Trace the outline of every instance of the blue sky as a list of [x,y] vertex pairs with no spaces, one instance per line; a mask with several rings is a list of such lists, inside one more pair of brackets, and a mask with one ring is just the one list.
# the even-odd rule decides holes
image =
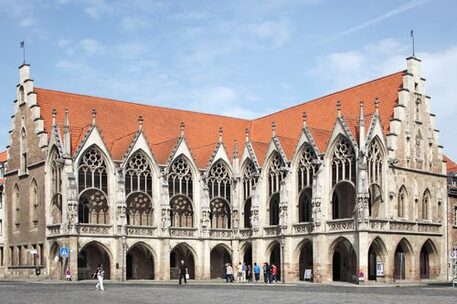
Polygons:
[[427,92],[432,98],[431,109],[437,116],[437,126],[441,131],[440,140],[447,154],[457,161],[457,141],[454,137],[457,112],[457,96],[455,72],[457,68],[457,2],[452,0],[425,0],[341,1],[337,0],[241,1],[170,1],[46,0],[26,1],[0,0],[0,32],[1,36],[0,61],[0,98],[3,109],[0,113],[0,148],[8,144],[8,133],[18,75],[17,68],[23,61],[19,41],[26,40],[27,62],[32,65],[32,76],[36,86],[60,90],[185,109],[245,117],[256,117],[374,78],[406,68],[405,58],[411,54],[410,28],[414,28],[417,54],[423,61],[423,75],[428,81]]

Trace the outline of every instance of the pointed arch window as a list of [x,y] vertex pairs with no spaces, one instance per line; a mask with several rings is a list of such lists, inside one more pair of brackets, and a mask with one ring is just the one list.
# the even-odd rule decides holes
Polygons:
[[403,185],[400,189],[398,196],[398,197],[397,216],[400,218],[405,218],[406,216],[406,212],[407,194],[406,190]]
[[272,158],[270,166],[268,172],[268,176],[269,196],[271,196],[275,193],[279,192],[280,191],[281,183],[285,176],[285,171],[283,170],[284,164],[283,160],[277,152],[275,152]]
[[308,144],[306,144],[300,156],[300,160],[298,166],[298,172],[297,170],[298,178],[297,177],[298,185],[299,201],[298,206],[298,222],[307,222],[311,221],[311,215],[312,207],[311,203],[312,197],[312,191],[313,179],[315,174],[317,170],[317,166],[316,161],[317,157],[312,147]]
[[168,178],[170,202],[170,207],[171,227],[193,227],[193,207],[191,201],[193,197],[193,178],[190,165],[183,155],[175,160],[171,166]]
[[280,196],[279,194],[282,180],[285,178],[285,171],[283,170],[284,162],[280,156],[276,151],[271,160],[270,166],[268,172],[268,188],[269,200],[269,225],[279,225],[279,204]]
[[312,187],[313,178],[316,172],[317,166],[315,161],[317,157],[313,149],[310,145],[306,145],[301,154],[299,163],[298,168],[298,193],[303,189],[308,187]]
[[24,103],[25,103],[25,91],[23,86],[21,85],[18,90],[18,100],[20,105]]
[[[26,174],[27,172],[28,164],[27,151],[28,153],[27,136],[26,130],[24,126],[22,126],[20,133],[20,174]],[[22,118],[22,125],[24,125],[24,118]]]
[[353,184],[355,184],[355,173],[356,169],[355,154],[352,145],[347,138],[342,137],[336,145],[334,149],[332,160],[332,186],[336,185],[339,181],[352,181]]
[[422,198],[421,209],[421,219],[424,220],[428,220],[429,218],[429,207],[431,196],[429,190],[427,189],[424,193]]
[[152,177],[152,168],[149,162],[145,156],[142,152],[138,152],[132,156],[127,165],[125,176],[125,191],[127,196],[132,192],[140,191],[145,193],[152,197],[152,190],[153,186]]
[[423,159],[423,148],[422,150],[423,142],[423,138],[420,129],[419,129],[417,133],[415,138],[416,140],[415,144],[416,146],[416,159],[421,160]]
[[416,98],[415,111],[415,117],[416,121],[420,122],[422,121],[421,108],[421,103],[422,103],[420,98],[418,98],[417,100]]
[[63,165],[56,150],[53,150],[51,157],[51,199],[52,197],[51,206],[51,212],[52,224],[57,224],[62,222],[62,193],[61,195],[62,187],[62,179],[61,177]]
[[108,193],[108,184],[107,169],[105,160],[102,154],[99,149],[95,147],[91,147],[86,151],[81,160],[78,172],[79,192],[80,193],[89,188],[93,188],[101,190],[106,194]]
[[145,155],[141,152],[136,152],[128,162],[125,175],[125,188],[127,208],[127,224],[132,225],[151,226],[153,218],[152,189],[153,187],[152,172],[152,168]]
[[258,180],[258,173],[256,167],[251,159],[247,159],[243,175],[243,193],[244,207],[243,211],[244,215],[243,219],[244,221],[244,228],[251,228],[252,226],[251,221],[252,213],[251,209],[252,205],[252,201],[251,197],[252,195]]
[[13,194],[12,199],[13,211],[12,209],[13,215],[13,224],[15,229],[18,230],[19,230],[20,226],[20,213],[21,209],[20,202],[20,190],[17,184],[16,184],[13,189]]
[[179,156],[173,163],[170,169],[170,172],[168,176],[169,192],[170,199],[171,198],[176,195],[181,194],[187,196],[191,201],[193,198],[193,179],[192,175],[191,168],[187,160],[183,156]]
[[244,200],[247,200],[252,194],[256,184],[257,184],[258,178],[258,173],[252,160],[248,159],[245,168],[243,176],[243,196]]
[[218,228],[229,229],[231,226],[231,213],[230,209],[231,199],[231,186],[232,180],[227,167],[223,161],[219,160],[211,167],[208,178],[208,184],[210,203],[210,219],[212,228]]
[[368,150],[368,178],[370,184],[377,184],[382,187],[382,183],[383,161],[383,151],[379,142],[377,139],[372,141]]
[[229,202],[231,202],[231,178],[227,167],[223,161],[217,161],[211,168],[209,173],[208,182],[209,194],[210,200],[217,197],[221,197],[225,199]]
[[38,225],[38,216],[39,200],[38,189],[38,185],[35,179],[33,179],[31,184],[29,196],[30,195],[29,205],[30,203],[30,228],[36,228]]

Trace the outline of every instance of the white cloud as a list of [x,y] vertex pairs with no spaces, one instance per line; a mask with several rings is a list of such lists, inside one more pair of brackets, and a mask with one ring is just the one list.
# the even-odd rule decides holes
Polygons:
[[122,20],[120,25],[122,30],[129,32],[132,32],[147,28],[148,28],[149,24],[149,23],[146,19],[139,17],[127,16],[122,19]]
[[89,38],[87,38],[80,40],[77,45],[80,48],[87,54],[90,55],[99,55],[104,53],[105,47],[100,43],[97,40]]
[[28,27],[32,26],[36,23],[36,19],[33,17],[27,17],[23,19],[19,22],[19,26],[24,27]]
[[291,28],[289,22],[282,20],[269,20],[248,26],[248,34],[250,34],[262,44],[269,45],[275,47],[280,47],[286,43],[290,39],[291,35]]
[[[333,53],[320,57],[311,71],[310,76],[316,77],[329,84],[329,92],[341,89],[391,73],[406,69],[405,54],[408,54],[409,45],[403,45],[392,39],[386,39],[377,43],[368,45],[360,49],[337,53]],[[445,152],[457,160],[457,142],[454,137],[453,131],[455,127],[455,117],[457,117],[457,93],[450,77],[457,69],[457,45],[440,52],[433,53],[429,52],[419,53],[418,57],[422,59],[422,77],[426,78],[426,94],[431,96],[431,112],[436,114],[437,127],[441,130],[440,135],[440,144],[445,145]]]

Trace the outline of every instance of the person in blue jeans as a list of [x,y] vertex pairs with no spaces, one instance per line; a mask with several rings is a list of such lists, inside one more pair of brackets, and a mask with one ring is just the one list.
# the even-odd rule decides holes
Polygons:
[[253,270],[255,278],[256,284],[260,279],[260,272],[261,270],[259,265],[256,264],[258,263],[254,263],[254,267]]

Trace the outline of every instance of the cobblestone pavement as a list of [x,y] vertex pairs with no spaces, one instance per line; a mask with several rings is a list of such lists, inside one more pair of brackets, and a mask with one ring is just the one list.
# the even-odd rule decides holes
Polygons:
[[213,284],[192,282],[186,285],[179,286],[171,283],[149,284],[138,282],[134,284],[106,283],[104,292],[95,290],[95,283],[91,282],[60,283],[52,282],[5,282],[0,282],[0,304],[60,304],[81,303],[86,304],[95,303],[99,304],[106,303],[112,304],[123,303],[147,304],[162,303],[197,303],[201,304],[210,303],[272,303],[276,304],[285,303],[393,303],[398,301],[402,304],[419,304],[424,303],[433,304],[457,303],[457,289],[442,285],[430,286],[374,287],[364,287],[312,284],[289,286],[273,285]]

